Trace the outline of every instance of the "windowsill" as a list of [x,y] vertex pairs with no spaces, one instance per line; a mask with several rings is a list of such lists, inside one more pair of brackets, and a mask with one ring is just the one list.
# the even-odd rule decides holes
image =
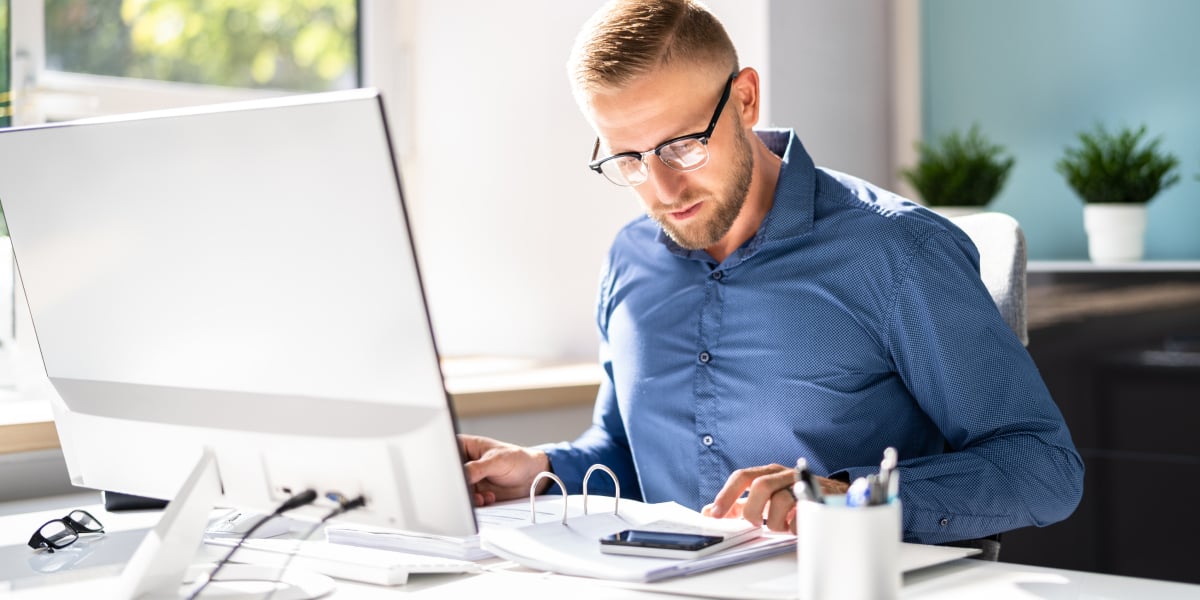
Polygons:
[[489,358],[456,358],[443,361],[443,369],[446,385],[458,417],[474,417],[594,405],[602,371],[597,363],[582,363],[550,364],[530,360]]
[[[600,367],[594,363],[564,364],[547,364],[534,361],[515,359],[456,358],[444,361],[443,367],[446,385],[458,417],[468,418],[588,406],[594,403],[601,375]],[[16,392],[0,392],[0,455],[20,452],[59,448],[59,443],[49,404],[45,399],[25,400],[13,397]]]
[[44,400],[24,400],[16,397],[16,392],[6,391],[0,393],[0,455],[23,452],[59,448],[59,443],[49,403]]

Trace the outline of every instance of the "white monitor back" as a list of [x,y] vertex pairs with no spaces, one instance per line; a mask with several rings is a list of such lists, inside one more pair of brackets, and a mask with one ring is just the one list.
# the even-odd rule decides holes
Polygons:
[[355,518],[393,527],[458,535],[476,530],[454,435],[455,425],[443,383],[380,97],[372,89],[80,121],[0,132],[0,196],[46,371],[61,397],[55,417],[74,484],[164,498],[172,497],[206,446],[215,451],[226,501],[267,510],[300,489],[368,496],[369,504]]

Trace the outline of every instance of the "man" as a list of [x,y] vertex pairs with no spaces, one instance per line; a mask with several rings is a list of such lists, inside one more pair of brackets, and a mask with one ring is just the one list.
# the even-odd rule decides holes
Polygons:
[[877,470],[885,446],[899,449],[905,539],[933,544],[975,538],[1030,525],[1045,525],[1067,517],[1081,498],[1083,468],[1064,423],[1026,351],[999,314],[978,276],[978,252],[964,234],[945,220],[891,193],[844,174],[816,168],[791,130],[753,131],[761,108],[758,72],[739,67],[733,45],[717,19],[693,0],[629,0],[609,3],[587,23],[568,63],[577,102],[598,135],[591,167],[611,181],[634,189],[648,213],[619,231],[605,266],[597,315],[604,373],[591,428],[574,442],[526,448],[465,434],[460,440],[477,505],[523,496],[538,472],[551,469],[577,494],[585,469],[603,462],[618,474],[623,494],[653,502],[672,500],[719,517],[744,515],[778,530],[793,529],[792,463],[804,456],[827,494],[844,492],[850,480]]

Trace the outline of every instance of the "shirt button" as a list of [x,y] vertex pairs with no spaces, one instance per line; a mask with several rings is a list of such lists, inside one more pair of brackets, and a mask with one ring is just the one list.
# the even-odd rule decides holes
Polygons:
[[723,271],[718,270],[714,272],[711,275],[714,280],[721,280],[723,277]]
[[699,361],[706,364],[710,362],[712,356],[708,352],[702,351],[698,356]]
[[710,435],[704,435],[701,440],[704,446],[711,446],[714,442],[714,438]]
[[941,527],[946,527],[949,523],[949,519],[944,517],[940,519],[939,524]]

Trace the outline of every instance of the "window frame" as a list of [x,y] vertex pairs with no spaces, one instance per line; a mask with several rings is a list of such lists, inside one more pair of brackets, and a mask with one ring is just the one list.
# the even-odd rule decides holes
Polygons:
[[[205,104],[258,99],[305,92],[289,90],[240,88],[55,71],[45,69],[45,0],[29,0],[10,4],[13,66],[11,73],[14,113],[13,125],[31,125],[53,120],[64,120]],[[398,85],[409,47],[405,16],[413,10],[410,3],[398,3],[385,0],[358,0],[358,47],[359,87],[380,87],[386,97],[395,97],[402,88]]]

